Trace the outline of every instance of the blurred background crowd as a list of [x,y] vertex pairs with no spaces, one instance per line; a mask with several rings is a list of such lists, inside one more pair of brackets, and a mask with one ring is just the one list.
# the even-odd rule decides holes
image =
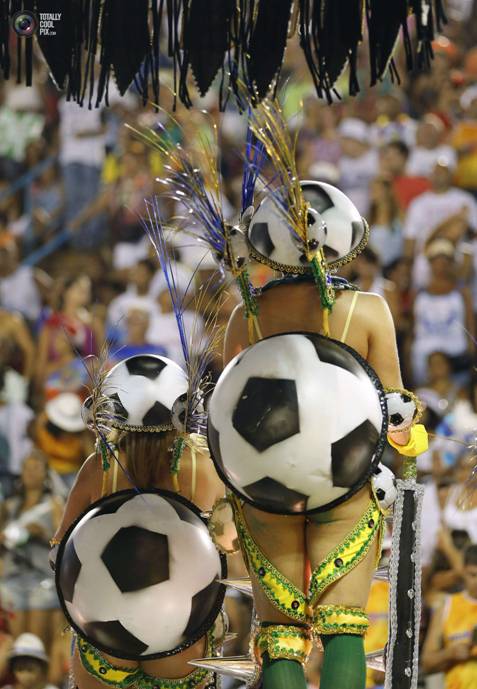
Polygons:
[[[109,108],[86,110],[64,100],[52,83],[43,64],[35,64],[34,87],[0,83],[0,487],[0,541],[2,565],[0,588],[0,673],[3,683],[27,689],[66,685],[69,645],[48,564],[48,541],[55,530],[68,491],[83,460],[93,450],[93,440],[81,417],[81,404],[87,394],[88,372],[82,359],[95,353],[112,363],[143,351],[163,354],[181,363],[182,355],[166,284],[140,223],[145,198],[160,191],[161,163],[157,153],[141,143],[125,125],[142,128],[161,120],[176,139],[192,149],[200,136],[209,136],[211,122],[218,123],[225,216],[232,218],[239,208],[246,121],[231,105],[225,114],[218,112],[215,93],[197,101],[209,116],[178,106],[174,119],[141,104],[132,90],[122,99],[111,86]],[[418,460],[425,488],[422,546],[423,553],[422,680],[429,687],[477,688],[477,484],[470,475],[476,462],[477,392],[475,333],[477,285],[477,47],[477,9],[471,0],[449,2],[450,24],[434,45],[435,59],[430,72],[402,76],[400,85],[387,80],[370,90],[364,86],[356,98],[336,98],[332,105],[317,99],[299,47],[289,44],[281,96],[292,129],[297,132],[297,160],[301,177],[321,179],[339,187],[352,199],[371,227],[368,248],[342,274],[363,290],[384,295],[394,316],[405,385],[416,391],[426,406],[425,422],[431,434],[430,450]],[[185,289],[200,261],[196,282],[207,279],[215,263],[190,237],[175,240],[179,288]],[[386,640],[387,582],[375,581],[369,604],[372,626],[367,641],[368,651],[383,647]],[[237,595],[229,599],[229,611],[239,637],[232,652],[246,651],[247,602]],[[169,113],[174,102],[165,77],[160,104]],[[218,316],[225,323],[238,297],[232,291]],[[180,214],[181,208],[163,199],[161,209],[166,220]],[[256,266],[251,273],[256,286],[271,277],[267,269]],[[310,669],[310,686],[318,685],[319,655]],[[199,326],[206,315],[192,311],[185,318]],[[370,672],[368,686],[381,686],[382,674]],[[33,670],[14,662],[16,657],[33,659]],[[391,452],[385,460],[399,472],[399,466]],[[31,654],[17,652],[24,644]]]

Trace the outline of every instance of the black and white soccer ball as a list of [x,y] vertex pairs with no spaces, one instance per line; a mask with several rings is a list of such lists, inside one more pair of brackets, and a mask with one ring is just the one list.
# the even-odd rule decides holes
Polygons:
[[419,413],[414,396],[404,390],[394,390],[386,392],[386,398],[388,414],[389,431],[400,431],[409,429],[417,420]]
[[173,428],[172,415],[174,404],[178,399],[187,396],[188,384],[187,375],[180,366],[170,359],[158,355],[146,354],[129,357],[115,365],[107,375],[103,385],[103,393],[111,402],[110,414],[112,427],[126,430],[145,431],[161,431]]
[[225,560],[218,553],[211,539],[206,525],[193,504],[177,495],[166,491],[150,491],[139,493],[129,489],[109,496],[93,504],[79,521],[68,532],[60,545],[56,565],[56,580],[58,593],[63,610],[74,629],[95,647],[117,657],[135,660],[160,657],[177,653],[199,639],[213,624],[223,603],[224,587],[218,581],[225,576]]
[[380,462],[375,469],[372,476],[372,485],[374,493],[382,510],[386,510],[390,508],[396,500],[397,494],[397,489],[395,476],[389,468]]
[[[307,248],[301,238],[295,235],[286,221],[285,217],[272,198],[266,197],[260,204],[253,216],[249,226],[247,236],[252,254],[259,260],[263,260],[270,265],[280,270],[288,269],[292,272],[302,272],[308,268]],[[326,225],[318,213],[310,208],[307,215],[308,231],[308,249],[315,252],[325,244],[327,233]]]
[[350,199],[339,189],[327,183],[305,179],[301,184],[304,196],[314,210],[319,213],[327,228],[326,240],[323,249],[326,261],[330,268],[338,267],[350,261],[363,249],[367,242],[369,230],[366,222]]
[[383,390],[374,372],[354,350],[332,339],[309,333],[288,333],[267,338],[243,351],[228,364],[218,381],[209,403],[208,432],[209,446],[217,471],[234,492],[246,501],[266,511],[288,514],[323,511],[347,499],[367,481],[385,446],[386,412]]
[[[322,248],[329,268],[336,268],[352,260],[366,245],[369,232],[367,224],[351,200],[339,189],[327,183],[304,179],[301,183],[305,200],[309,202],[309,234],[316,249]],[[271,198],[265,198],[255,213],[249,226],[248,237],[253,255],[276,268],[290,272],[303,272],[309,269],[305,250],[302,242],[294,235],[285,218]]]

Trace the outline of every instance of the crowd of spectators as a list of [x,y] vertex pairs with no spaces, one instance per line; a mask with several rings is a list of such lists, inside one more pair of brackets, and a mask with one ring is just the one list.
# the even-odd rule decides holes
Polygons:
[[[45,659],[50,655],[49,680],[56,684],[66,684],[68,644],[47,561],[48,541],[55,530],[69,486],[94,444],[81,416],[81,402],[87,394],[88,370],[82,360],[92,354],[108,358],[111,365],[125,356],[148,351],[183,360],[165,281],[140,223],[145,198],[160,191],[161,162],[124,124],[143,128],[160,119],[183,145],[192,148],[199,135],[207,135],[211,120],[219,125],[225,215],[232,218],[239,206],[243,147],[247,120],[232,108],[219,114],[215,94],[198,101],[210,116],[178,106],[174,121],[139,102],[133,91],[121,99],[111,86],[109,107],[87,110],[65,100],[49,80],[44,65],[36,63],[33,88],[0,83],[0,481],[2,496],[0,519],[2,632],[0,638],[0,669],[5,683],[21,684],[15,665],[5,663],[20,638],[30,645],[46,684]],[[429,687],[477,687],[477,479],[472,479],[477,415],[475,332],[477,285],[477,48],[472,49],[462,22],[454,21],[434,45],[435,58],[432,71],[402,77],[401,85],[387,81],[352,98],[338,99],[331,105],[317,98],[297,45],[288,48],[282,97],[291,128],[297,132],[297,160],[301,178],[322,179],[338,186],[351,198],[370,225],[370,245],[342,274],[363,290],[381,294],[388,302],[395,321],[405,385],[417,391],[426,406],[425,422],[431,434],[430,450],[419,459],[420,476],[425,485],[423,520],[423,591],[424,595],[422,677]],[[215,264],[190,238],[175,241],[178,286],[184,290],[200,260],[199,280],[209,275]],[[387,583],[374,582],[369,607],[373,627],[368,637],[368,651],[385,645]],[[453,2],[454,19],[473,11],[471,2]],[[169,199],[161,202],[165,218],[181,212]],[[173,97],[164,86],[160,102],[166,112],[171,110]],[[241,620],[241,602],[237,598],[229,603],[232,619]],[[201,329],[201,315],[190,309],[184,320]],[[270,275],[258,266],[251,275],[258,286]],[[237,297],[232,294],[219,315],[225,321]],[[380,686],[382,675],[370,672],[368,686]],[[385,460],[400,471],[392,452]]]

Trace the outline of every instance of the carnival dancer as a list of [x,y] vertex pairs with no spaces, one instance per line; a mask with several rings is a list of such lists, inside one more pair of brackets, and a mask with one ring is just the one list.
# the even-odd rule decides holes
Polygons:
[[[97,435],[97,450],[84,463],[70,492],[61,524],[52,542],[55,550],[78,518],[92,503],[98,504],[100,512],[106,496],[122,495],[127,490],[134,496],[134,490],[147,508],[147,494],[156,489],[176,494],[197,505],[200,510],[209,510],[217,499],[224,495],[224,489],[213,468],[203,435],[204,419],[202,378],[214,343],[210,341],[204,351],[203,342],[193,342],[193,334],[185,333],[182,326],[182,304],[189,300],[176,291],[174,273],[165,244],[161,244],[159,250],[176,312],[188,373],[171,360],[161,356],[144,354],[121,361],[108,372],[104,372],[98,362],[90,397],[84,404],[88,424]],[[216,686],[213,673],[198,669],[192,670],[187,661],[217,650],[211,630],[180,652],[174,651],[156,659],[132,660],[130,654],[122,658],[99,650],[81,636],[77,635],[72,663],[72,674],[78,689],[98,689],[105,685],[121,688],[133,685],[142,689],[200,689]],[[196,561],[189,572],[176,572],[175,577],[197,577],[202,563]],[[65,599],[63,579],[70,579],[67,562],[64,568],[66,574],[56,576],[61,598]],[[166,622],[174,613],[173,588],[167,601]],[[58,554],[66,558],[68,545],[62,543]],[[137,579],[144,578],[144,572],[137,572]],[[149,568],[158,567],[149,561]],[[72,612],[67,603],[66,612]],[[156,617],[156,626],[162,624]]]
[[[365,514],[377,500],[370,482],[366,484],[347,500],[329,510],[302,516],[278,516],[244,503],[237,512],[242,544],[249,566],[260,627],[255,642],[255,652],[261,657],[264,687],[306,687],[302,665],[295,660],[306,660],[311,630],[319,634],[324,650],[320,689],[360,689],[365,683],[365,661],[363,638],[367,625],[365,609],[372,577],[380,554],[380,540],[376,531],[363,545],[362,557],[349,558],[350,542]],[[320,333],[347,345],[370,365],[385,388],[400,390],[402,385],[393,321],[386,303],[379,295],[358,292],[331,278],[330,272],[353,259],[366,245],[369,228],[350,201],[337,189],[324,183],[312,182],[298,183],[293,148],[278,106],[265,104],[252,113],[251,130],[263,144],[281,185],[275,199],[265,199],[256,211],[246,231],[252,258],[280,271],[284,277],[268,284],[256,297],[259,331],[264,338],[284,333]],[[296,635],[297,616],[287,614],[285,606],[278,604],[266,589],[259,568],[255,571],[251,551],[258,553],[264,568],[276,568],[294,592],[295,600],[307,600],[302,617],[298,620],[302,633],[302,649],[293,661],[287,650],[281,655],[280,644],[292,631]],[[238,306],[232,315],[227,328],[224,355],[225,364],[251,344],[242,306]],[[424,427],[409,424],[397,428],[390,425],[388,438],[404,454],[417,454],[427,446]],[[333,565],[341,570],[326,583],[326,568]],[[308,596],[307,562],[312,570]],[[266,631],[271,624],[274,628],[275,638]],[[333,411],[338,417],[343,411],[338,408]],[[320,431],[317,418],[317,436]]]

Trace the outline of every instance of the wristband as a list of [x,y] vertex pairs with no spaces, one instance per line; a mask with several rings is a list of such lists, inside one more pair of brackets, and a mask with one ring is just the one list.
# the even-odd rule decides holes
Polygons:
[[423,424],[416,424],[410,428],[410,437],[408,443],[405,445],[400,445],[394,442],[388,433],[387,439],[390,445],[400,454],[407,457],[416,457],[428,450],[428,436],[426,428]]

